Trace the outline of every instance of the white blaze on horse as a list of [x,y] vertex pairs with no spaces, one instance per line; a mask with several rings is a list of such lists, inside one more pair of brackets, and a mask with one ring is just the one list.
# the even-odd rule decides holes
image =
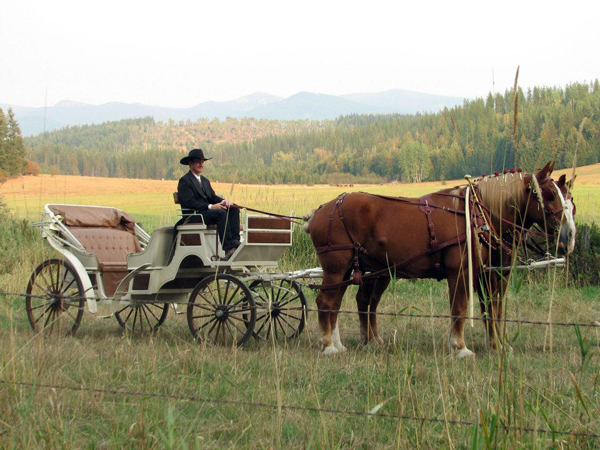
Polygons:
[[[365,343],[383,343],[378,331],[376,313],[379,302],[390,281],[390,273],[399,278],[428,278],[447,279],[451,317],[449,347],[459,358],[474,355],[465,345],[464,332],[469,291],[468,260],[467,247],[472,248],[473,289],[478,292],[490,343],[494,348],[499,342],[497,327],[502,314],[502,301],[507,283],[506,278],[493,271],[486,271],[486,267],[509,267],[527,233],[535,233],[554,243],[558,254],[564,255],[573,251],[576,231],[574,220],[575,209],[570,191],[573,179],[567,183],[564,174],[556,182],[550,177],[555,164],[549,162],[534,174],[523,173],[519,170],[482,178],[466,187],[442,190],[419,198],[390,197],[360,193],[345,194],[323,205],[308,218],[305,231],[309,232],[323,269],[323,283],[317,296],[318,316],[324,354],[334,354],[345,350],[339,335],[338,314],[344,293],[349,284],[358,284],[357,302],[361,334]],[[469,217],[466,221],[465,204],[468,190]],[[529,231],[536,224],[542,232]],[[471,236],[471,246],[466,245],[467,235]]]

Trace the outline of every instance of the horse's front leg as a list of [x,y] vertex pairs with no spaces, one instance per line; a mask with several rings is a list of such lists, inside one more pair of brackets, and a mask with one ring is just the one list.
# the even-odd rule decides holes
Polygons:
[[480,279],[479,295],[482,313],[484,316],[484,321],[488,335],[489,344],[492,349],[502,348],[505,345],[510,348],[503,340],[501,323],[503,311],[503,300],[507,287],[508,283],[507,279],[495,273],[491,273]]
[[[321,290],[317,296],[316,301],[318,309],[318,316],[321,333],[321,339],[323,354],[327,355],[336,354],[345,351],[346,349],[341,342],[339,331],[339,326],[337,318],[339,309],[346,287]],[[324,284],[333,284],[333,282],[327,282],[324,276]]]
[[464,338],[464,329],[466,320],[468,293],[467,282],[465,278],[465,271],[459,269],[458,273],[453,274],[449,273],[448,276],[449,296],[451,309],[451,326],[448,344],[450,351],[455,354],[459,358],[471,357],[476,354],[467,348]]

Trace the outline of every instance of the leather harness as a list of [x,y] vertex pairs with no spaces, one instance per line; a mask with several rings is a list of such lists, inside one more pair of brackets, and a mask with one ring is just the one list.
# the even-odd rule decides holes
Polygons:
[[[342,205],[348,193],[344,193],[339,196],[329,217],[327,245],[317,248],[317,254],[343,250],[354,250],[352,278],[338,283],[326,285],[308,285],[314,289],[328,290],[355,284],[360,285],[367,280],[378,278],[388,277],[391,272],[410,264],[425,256],[435,255],[434,264],[437,274],[438,281],[444,277],[444,269],[442,264],[440,251],[446,248],[466,241],[466,233],[460,234],[449,240],[440,243],[436,236],[432,213],[434,209],[438,209],[460,215],[465,215],[465,211],[437,205],[432,200],[432,195],[452,197],[464,201],[466,187],[460,190],[458,194],[446,192],[439,192],[422,196],[417,202],[405,198],[368,194],[381,198],[417,206],[424,213],[427,220],[430,248],[424,252],[380,270],[363,275],[360,266],[360,252],[368,256],[368,251],[354,236],[345,223]],[[473,195],[469,198],[471,215],[469,223],[473,231],[473,240],[482,244],[491,250],[501,249],[509,255],[513,255],[513,250],[496,230],[492,222],[490,209],[480,200],[478,187],[471,186]],[[336,209],[351,243],[347,244],[332,244],[332,227]],[[548,237],[547,233],[530,231],[518,224],[504,218],[500,218],[501,223],[505,223],[518,232],[525,232]],[[542,201],[545,212],[556,213],[546,205],[546,201]],[[477,257],[475,261],[477,274],[482,263]],[[551,179],[547,177],[539,184],[544,185]]]
[[[363,275],[360,265],[360,254],[369,255],[368,251],[354,236],[345,222],[342,206],[348,193],[343,193],[338,197],[329,217],[327,240],[327,245],[317,248],[317,255],[333,251],[348,250],[354,250],[352,278],[335,284],[321,285],[310,284],[309,287],[323,290],[339,288],[351,284],[361,285],[364,281],[376,278],[389,277],[389,273],[414,262],[423,257],[431,255],[435,255],[434,267],[436,268],[438,281],[444,277],[444,271],[442,265],[440,251],[446,248],[466,241],[466,234],[462,233],[447,241],[440,243],[435,233],[435,226],[431,215],[434,209],[439,209],[457,214],[465,215],[465,211],[457,210],[443,206],[437,205],[432,201],[431,194],[422,197],[416,202],[404,198],[370,194],[382,198],[418,206],[421,211],[425,214],[428,226],[430,248],[424,252],[380,270]],[[351,243],[345,244],[332,244],[332,228],[336,210]],[[465,200],[463,195],[445,193],[439,193],[435,195],[445,195]]]

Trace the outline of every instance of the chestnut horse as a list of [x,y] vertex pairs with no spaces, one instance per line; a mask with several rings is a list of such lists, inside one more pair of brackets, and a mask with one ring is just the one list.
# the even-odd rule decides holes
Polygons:
[[[506,286],[506,278],[492,271],[485,272],[486,267],[510,266],[514,253],[531,227],[536,223],[560,255],[573,251],[575,240],[574,206],[570,192],[573,179],[567,183],[564,174],[555,182],[550,176],[555,165],[550,162],[533,175],[519,171],[484,177],[468,187],[447,189],[418,198],[387,197],[362,193],[345,194],[323,205],[313,212],[305,226],[317,251],[323,271],[323,283],[316,298],[323,354],[334,354],[345,350],[339,337],[338,314],[348,284],[358,284],[357,302],[361,334],[365,343],[382,343],[377,326],[377,306],[390,281],[390,275],[400,278],[445,278],[448,284],[450,308],[452,316],[448,346],[460,358],[474,355],[465,345],[464,330],[469,292],[469,279],[473,280],[473,289],[478,292],[490,343],[494,348],[500,341],[496,331],[502,312],[502,300]],[[469,195],[473,277],[468,276],[467,230],[465,212],[465,197],[468,188]]]

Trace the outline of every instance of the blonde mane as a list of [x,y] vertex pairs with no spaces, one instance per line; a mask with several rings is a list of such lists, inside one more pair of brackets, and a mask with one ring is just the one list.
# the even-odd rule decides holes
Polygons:
[[515,220],[521,220],[521,208],[524,202],[525,190],[525,182],[519,174],[507,173],[509,174],[486,177],[477,183],[479,190],[482,202],[489,208],[493,218],[497,220],[503,218],[511,221]]

